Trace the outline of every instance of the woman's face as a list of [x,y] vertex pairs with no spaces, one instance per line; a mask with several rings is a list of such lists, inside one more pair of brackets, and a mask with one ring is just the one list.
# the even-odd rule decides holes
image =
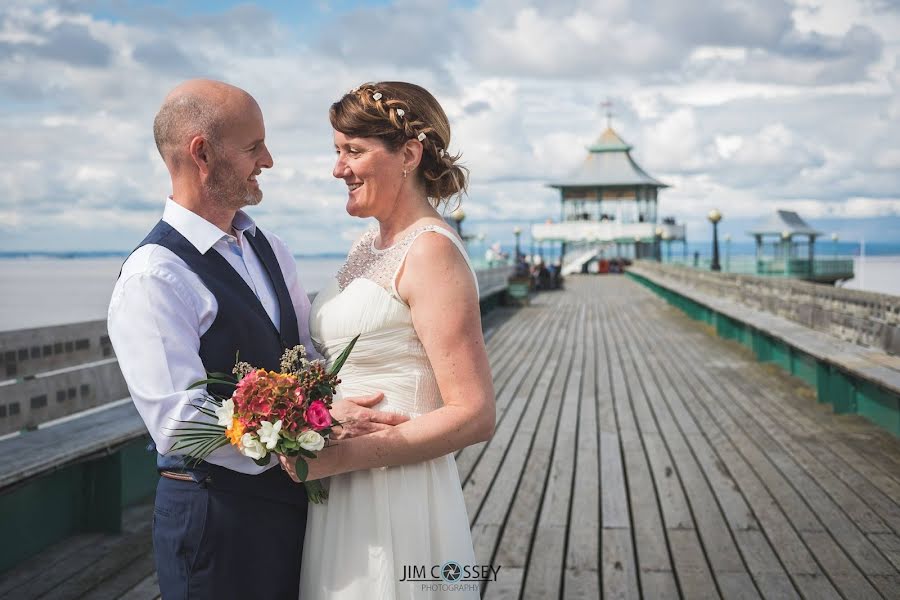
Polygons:
[[391,152],[378,138],[351,138],[338,131],[334,131],[334,143],[337,157],[333,172],[334,177],[344,180],[348,189],[347,211],[350,215],[361,218],[386,216],[395,204],[403,181],[403,151]]

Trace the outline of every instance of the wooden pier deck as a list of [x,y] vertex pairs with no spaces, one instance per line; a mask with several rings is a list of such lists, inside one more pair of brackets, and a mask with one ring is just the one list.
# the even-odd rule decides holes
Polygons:
[[[497,309],[486,320],[486,333],[497,395],[498,426],[491,442],[464,449],[457,457],[479,563],[500,566],[498,579],[483,586],[484,598],[900,598],[900,441],[857,416],[834,416],[802,383],[760,363],[739,345],[721,340],[630,280],[612,277],[570,277],[565,291],[540,294],[521,310]],[[154,598],[157,594],[149,545],[149,510],[133,508],[126,533],[120,536],[84,536],[66,542],[2,577],[0,596],[22,598]]]

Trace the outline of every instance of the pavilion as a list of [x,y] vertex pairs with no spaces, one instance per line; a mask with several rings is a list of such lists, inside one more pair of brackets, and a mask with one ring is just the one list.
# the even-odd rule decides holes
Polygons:
[[[773,214],[759,223],[748,233],[753,236],[756,242],[756,273],[760,275],[771,275],[791,277],[829,283],[853,277],[853,260],[842,259],[823,260],[815,258],[815,240],[824,234],[807,224],[795,211],[777,210]],[[767,241],[770,241],[771,254],[767,253]]]
[[587,147],[588,155],[580,166],[567,177],[547,185],[560,190],[561,208],[560,221],[532,225],[532,239],[540,244],[544,242],[560,242],[563,270],[563,274],[581,271],[603,251],[615,249],[615,255],[636,258],[660,258],[660,242],[685,241],[685,227],[675,224],[674,218],[665,218],[659,223],[657,207],[659,189],[670,187],[654,178],[638,165],[631,155],[632,148],[608,124],[594,144]]

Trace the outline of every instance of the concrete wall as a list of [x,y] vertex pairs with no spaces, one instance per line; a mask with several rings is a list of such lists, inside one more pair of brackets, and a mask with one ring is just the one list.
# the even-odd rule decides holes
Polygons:
[[753,308],[770,312],[847,341],[881,350],[889,354],[900,355],[900,297],[890,295],[838,288],[790,279],[772,278],[704,271],[678,265],[662,264],[652,261],[638,261],[641,268],[704,292],[732,299]]
[[0,379],[25,377],[52,370],[113,357],[114,353],[107,334],[105,319],[71,324],[0,332]]

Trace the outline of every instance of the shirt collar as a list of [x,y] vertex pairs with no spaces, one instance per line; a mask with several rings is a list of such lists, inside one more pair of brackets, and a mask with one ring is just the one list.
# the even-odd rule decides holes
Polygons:
[[[224,232],[212,223],[177,203],[170,195],[166,201],[162,219],[188,240],[200,253],[204,254],[222,238],[233,239],[230,233]],[[255,237],[256,231],[256,225],[252,218],[240,209],[231,224],[240,238],[245,233],[249,233]]]

